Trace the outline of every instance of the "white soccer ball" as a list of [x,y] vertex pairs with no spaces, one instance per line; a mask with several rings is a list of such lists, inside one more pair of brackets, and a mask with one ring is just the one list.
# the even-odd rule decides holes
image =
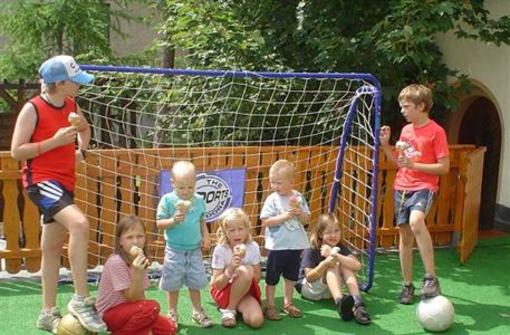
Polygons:
[[417,307],[416,315],[420,323],[424,329],[435,332],[445,331],[452,325],[455,313],[453,304],[445,297],[440,295],[432,298],[421,300]]

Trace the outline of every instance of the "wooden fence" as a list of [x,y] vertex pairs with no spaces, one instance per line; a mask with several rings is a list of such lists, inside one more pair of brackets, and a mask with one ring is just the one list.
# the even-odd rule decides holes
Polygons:
[[[257,226],[262,202],[269,190],[268,173],[270,164],[280,157],[297,162],[308,162],[297,166],[296,188],[306,194],[312,215],[311,223],[315,222],[319,214],[327,211],[327,199],[335,165],[336,151],[319,148],[296,147],[280,151],[275,149],[253,148],[253,154],[249,154],[250,147],[231,147],[227,148],[145,149],[89,151],[86,164],[79,164],[75,203],[87,214],[91,227],[89,237],[89,266],[99,265],[112,250],[115,224],[122,214],[136,213],[147,223],[150,251],[156,258],[161,259],[164,244],[155,226],[155,216],[157,201],[157,179],[161,169],[169,169],[175,160],[192,159],[198,170],[207,171],[222,168],[246,167],[245,209],[250,216],[253,226]],[[7,151],[0,154],[0,205],[3,204],[3,221],[6,249],[0,251],[0,259],[5,259],[5,270],[13,274],[23,269],[33,272],[39,270],[41,253],[39,248],[40,228],[38,210],[28,199],[20,184],[20,164],[12,159]],[[465,185],[481,185],[482,172],[468,170],[483,164],[483,153],[474,155],[476,147],[467,145],[451,147],[451,168],[449,174],[442,177],[437,200],[427,218],[427,224],[436,246],[457,245],[463,236],[462,230],[478,226],[477,210],[463,211],[467,204],[479,205],[465,194]],[[379,188],[377,211],[377,247],[392,248],[398,246],[398,233],[393,220],[392,186],[395,176],[396,169],[381,155],[380,161]],[[253,233],[260,234],[260,228],[256,228]],[[474,247],[476,241],[466,244]]]

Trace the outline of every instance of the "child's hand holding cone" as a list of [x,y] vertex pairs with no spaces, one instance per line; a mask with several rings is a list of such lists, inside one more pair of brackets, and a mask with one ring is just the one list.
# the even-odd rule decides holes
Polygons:
[[142,271],[148,268],[150,262],[148,258],[145,255],[143,249],[137,246],[134,245],[130,248],[129,253],[130,254],[132,261],[132,266],[136,269],[140,271]]

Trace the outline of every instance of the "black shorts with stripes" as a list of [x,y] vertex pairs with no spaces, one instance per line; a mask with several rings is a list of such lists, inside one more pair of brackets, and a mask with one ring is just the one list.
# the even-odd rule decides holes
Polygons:
[[39,209],[43,217],[43,223],[49,223],[54,221],[53,216],[67,206],[74,204],[74,193],[67,190],[57,181],[53,180],[46,181],[40,182],[27,187],[28,196]]

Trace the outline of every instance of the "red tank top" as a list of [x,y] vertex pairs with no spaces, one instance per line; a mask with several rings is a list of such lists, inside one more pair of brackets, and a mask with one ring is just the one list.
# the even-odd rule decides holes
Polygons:
[[[75,183],[76,179],[75,174],[75,143],[71,143],[66,145],[58,147],[26,161],[23,165],[22,172],[22,181],[25,188],[36,183],[49,180],[55,180],[61,183],[64,188],[69,191],[74,191]],[[51,138],[61,127],[69,127],[68,115],[72,112],[76,112],[76,104],[74,100],[70,98],[66,98],[62,107],[55,107],[39,96],[29,100],[35,109],[37,118],[35,128],[31,138],[30,142],[35,143]]]

